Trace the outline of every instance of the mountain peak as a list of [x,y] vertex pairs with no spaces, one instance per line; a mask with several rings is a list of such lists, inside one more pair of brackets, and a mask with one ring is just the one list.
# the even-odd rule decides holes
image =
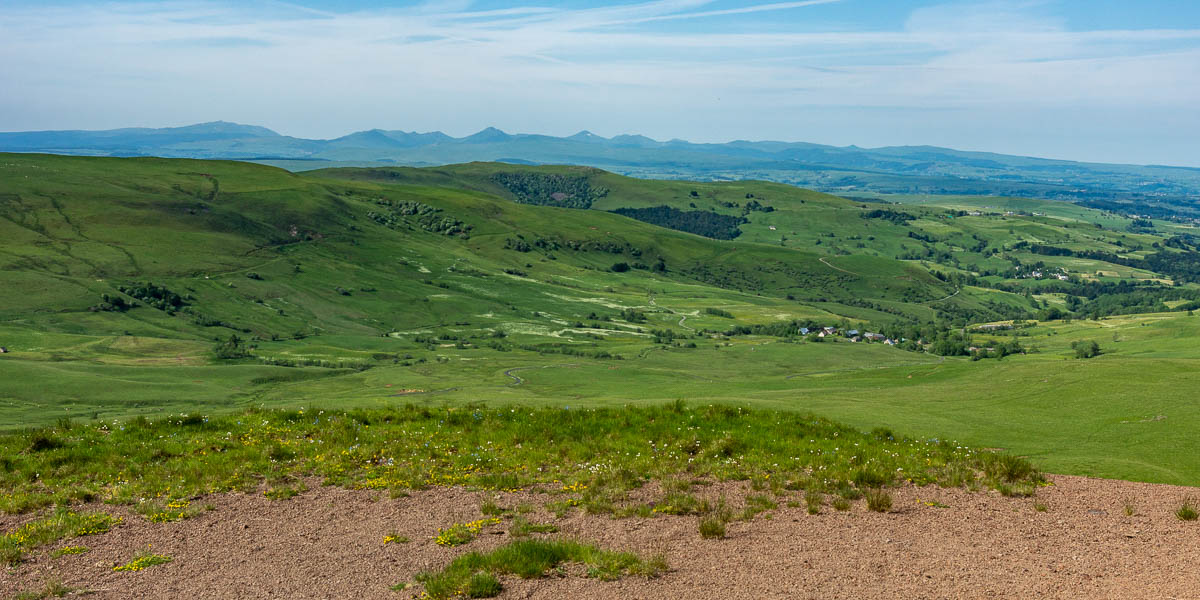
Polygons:
[[579,141],[590,141],[594,142],[607,141],[604,137],[595,134],[587,130],[583,130],[568,137],[568,139]]
[[465,137],[461,141],[473,143],[480,143],[506,141],[514,137],[494,127],[488,127],[472,135]]
[[193,133],[216,134],[233,134],[257,137],[276,137],[281,135],[270,129],[263,127],[219,120],[178,127],[152,130],[165,133]]

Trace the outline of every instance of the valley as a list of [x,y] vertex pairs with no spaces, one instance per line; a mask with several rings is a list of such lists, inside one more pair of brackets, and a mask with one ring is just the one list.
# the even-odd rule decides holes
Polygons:
[[[1188,229],[1164,221],[1132,234],[1132,219],[1049,201],[905,198],[898,204],[865,203],[770,183],[643,182],[585,168],[477,164],[431,169],[352,169],[296,174],[243,163],[5,155],[4,168],[5,281],[1,301],[0,427],[187,413],[217,414],[254,407],[505,404],[596,407],[669,402],[724,403],[821,414],[863,427],[887,426],[912,434],[1012,450],[1053,471],[1181,484],[1200,480],[1189,437],[1194,404],[1179,379],[1199,357],[1189,340],[1198,323],[1185,313],[1200,289],[1164,274],[1092,258],[1036,255],[1028,244],[1087,249],[1132,260],[1157,252],[1190,256]],[[654,226],[606,211],[654,206],[741,219],[736,240],[719,240]],[[552,196],[591,192],[588,208],[559,208]],[[1097,340],[1103,352],[1095,359],[1076,360],[1070,344]],[[850,330],[881,331],[893,345],[851,341]],[[231,357],[217,360],[212,352],[232,338],[239,340]],[[838,328],[827,340],[800,328]],[[1020,326],[983,331],[978,324],[1015,322]],[[1036,271],[1065,273],[1064,279],[1031,276]],[[1002,345],[1021,349],[997,359]]]

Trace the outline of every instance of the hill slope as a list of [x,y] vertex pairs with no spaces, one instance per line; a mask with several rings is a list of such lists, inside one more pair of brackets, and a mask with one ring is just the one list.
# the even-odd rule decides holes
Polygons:
[[[429,169],[348,169],[297,174],[248,163],[162,159],[90,158],[0,154],[0,347],[0,428],[16,428],[69,416],[104,419],[223,412],[247,406],[359,406],[480,402],[586,406],[657,403],[681,398],[708,403],[746,402],[789,410],[818,410],[865,428],[896,426],[919,435],[1013,449],[1059,471],[1180,483],[1200,481],[1194,438],[1195,402],[1186,384],[1200,357],[1186,340],[1195,322],[1185,313],[1200,297],[1187,268],[1196,251],[1186,228],[1162,222],[1142,223],[1086,209],[1050,214],[1038,201],[991,199],[1010,208],[988,208],[975,199],[905,204],[864,203],[771,183],[642,181],[588,168],[472,164]],[[636,216],[713,235],[699,226],[715,215],[738,221],[733,241],[665,228],[609,211],[656,209]],[[1101,356],[1077,360],[1071,342],[1098,341]],[[879,332],[896,344],[854,342],[854,331]],[[819,325],[840,329],[832,338],[802,333]],[[1007,319],[1044,318],[1035,326]]]

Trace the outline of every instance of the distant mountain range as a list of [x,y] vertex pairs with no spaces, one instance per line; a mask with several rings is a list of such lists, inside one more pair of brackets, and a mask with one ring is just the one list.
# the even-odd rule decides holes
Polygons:
[[481,161],[533,164],[580,164],[640,177],[703,179],[766,179],[847,195],[870,195],[874,193],[988,194],[1064,199],[1124,212],[1143,212],[1156,216],[1191,215],[1200,201],[1200,168],[1086,163],[964,151],[928,146],[908,146],[875,148],[841,147],[798,142],[736,141],[725,143],[693,143],[682,140],[659,141],[640,135],[619,135],[608,139],[585,130],[568,137],[507,133],[492,127],[459,139],[440,132],[423,133],[374,129],[327,140],[295,138],[261,127],[221,121],[174,128],[131,128],[101,131],[47,131],[0,133],[0,151],[103,156],[146,156],[246,160],[273,164],[294,170],[353,164],[426,166]]

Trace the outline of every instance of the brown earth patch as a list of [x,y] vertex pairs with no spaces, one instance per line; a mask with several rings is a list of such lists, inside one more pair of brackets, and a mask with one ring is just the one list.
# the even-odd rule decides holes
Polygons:
[[[699,537],[696,517],[672,516],[619,519],[584,515],[579,509],[559,520],[542,508],[543,503],[566,497],[534,493],[500,494],[445,488],[416,492],[408,498],[390,499],[383,493],[310,485],[310,490],[290,500],[272,501],[259,494],[222,494],[195,501],[194,506],[212,503],[216,509],[175,523],[151,523],[122,507],[90,506],[123,515],[126,522],[107,534],[67,541],[41,550],[0,577],[0,598],[40,587],[50,579],[93,591],[90,598],[411,598],[420,593],[419,586],[397,593],[388,588],[424,569],[439,568],[468,550],[484,550],[508,542],[507,523],[487,528],[475,542],[456,548],[439,547],[431,539],[439,527],[481,518],[479,503],[490,498],[509,508],[526,501],[537,507],[530,520],[558,524],[561,535],[597,543],[605,548],[666,555],[672,571],[657,579],[628,578],[610,583],[573,576],[524,581],[505,577],[502,598],[1177,598],[1200,598],[1200,523],[1178,521],[1173,512],[1187,495],[1197,496],[1198,489],[1052,475],[1054,486],[1039,489],[1037,500],[1046,510],[1034,510],[1034,499],[1004,498],[993,492],[908,487],[891,491],[896,503],[890,514],[869,513],[861,499],[846,513],[825,506],[817,516],[785,505],[788,500],[802,501],[802,491],[777,498],[780,507],[750,521],[729,523],[727,539],[706,540]],[[148,547],[175,560],[140,572],[120,573],[110,570]],[[693,493],[702,497],[727,496],[735,505],[750,491],[741,484],[698,486]],[[51,550],[69,544],[86,544],[91,552],[51,559]],[[0,517],[5,532],[33,516]],[[410,543],[383,544],[383,536],[392,532],[411,538]],[[1125,503],[1132,503],[1136,514],[1125,516]]]

